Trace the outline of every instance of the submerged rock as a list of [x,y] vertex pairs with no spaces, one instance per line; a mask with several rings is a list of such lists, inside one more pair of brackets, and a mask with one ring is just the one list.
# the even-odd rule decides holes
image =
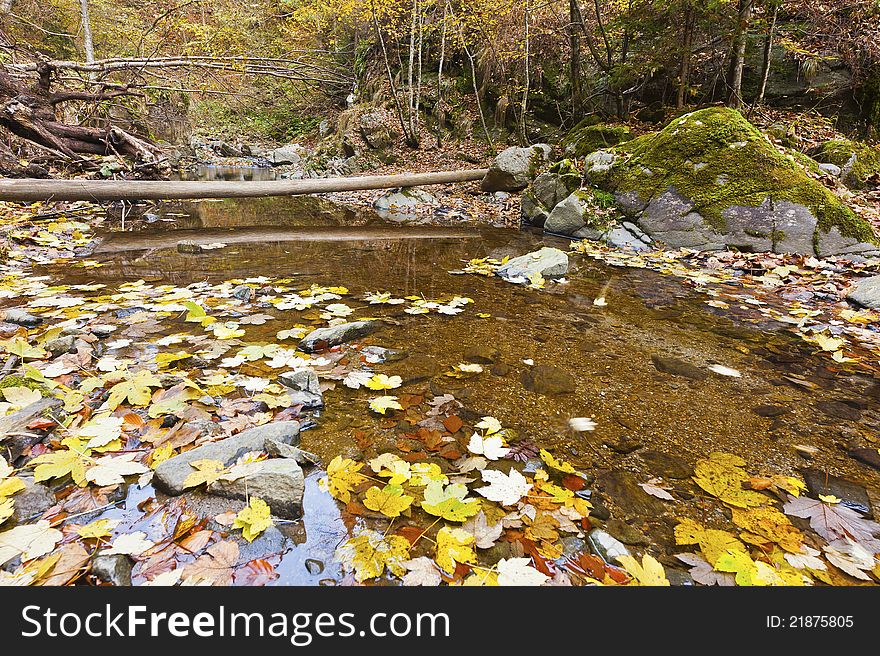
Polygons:
[[493,160],[486,175],[482,180],[481,189],[488,192],[501,191],[519,191],[526,188],[532,179],[536,176],[538,171],[549,159],[552,149],[548,144],[537,144],[526,148],[511,147],[504,150]]
[[569,264],[569,259],[566,253],[556,248],[544,247],[539,250],[510,260],[496,271],[497,275],[510,282],[526,282],[535,272],[548,279],[560,278],[568,272]]
[[234,481],[218,480],[210,484],[207,489],[209,493],[229,498],[239,499],[260,498],[268,504],[273,514],[286,519],[298,519],[302,513],[302,498],[304,490],[304,474],[298,463],[293,458],[277,458],[243,464],[236,470],[243,475]]
[[615,563],[620,556],[630,556],[631,554],[626,546],[607,532],[598,528],[594,528],[588,535],[587,539],[592,551],[607,563],[611,564]]
[[41,515],[47,510],[56,504],[56,497],[47,486],[35,482],[32,475],[22,473],[17,476],[25,485],[24,489],[16,492],[12,498],[14,502],[14,510],[11,520],[15,523],[28,522]]
[[317,374],[311,369],[304,368],[291,372],[287,372],[280,375],[279,379],[282,384],[291,389],[288,393],[293,405],[301,404],[306,409],[317,409],[324,405],[320,384]]
[[536,365],[522,372],[521,381],[526,390],[545,395],[555,395],[571,393],[575,391],[575,378],[566,371],[550,365]]
[[586,174],[595,185],[614,194],[619,206],[650,236],[672,247],[686,247],[707,250],[728,247],[747,250],[827,256],[837,254],[863,254],[879,252],[878,238],[868,222],[859,217],[819,182],[809,176],[794,157],[781,153],[737,111],[713,106],[676,118],[663,129],[589,156]]
[[190,463],[203,459],[220,461],[225,465],[230,465],[245,453],[264,450],[265,441],[269,439],[287,444],[298,444],[301,423],[294,421],[274,422],[246,430],[232,437],[200,446],[162,462],[155,470],[155,484],[161,490],[172,495],[178,495],[184,492],[184,481],[194,470]]
[[43,319],[18,308],[8,308],[10,309],[0,310],[0,321],[20,326],[24,326],[29,328],[34,327],[42,323]]
[[694,380],[705,380],[709,373],[691,364],[675,358],[664,357],[656,354],[652,354],[651,359],[656,369],[661,372]]
[[355,321],[317,329],[305,336],[299,343],[299,348],[304,351],[310,353],[328,348],[364,337],[378,329],[379,324],[375,321]]
[[847,293],[846,298],[862,306],[873,309],[880,309],[880,276],[873,276],[856,281]]
[[827,471],[815,468],[810,468],[803,471],[805,483],[811,496],[818,498],[819,495],[832,495],[840,499],[840,503],[860,513],[867,515],[871,513],[871,504],[865,487],[860,483],[829,474]]

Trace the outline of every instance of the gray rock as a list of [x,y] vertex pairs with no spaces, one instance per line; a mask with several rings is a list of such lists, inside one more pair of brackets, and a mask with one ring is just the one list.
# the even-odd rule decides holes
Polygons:
[[51,340],[44,345],[44,348],[51,353],[52,357],[57,357],[63,354],[71,352],[75,350],[75,344],[77,340],[77,335],[68,335]]
[[183,484],[188,475],[194,471],[190,464],[195,461],[205,459],[222,461],[226,466],[232,464],[244,453],[263,450],[267,439],[288,444],[299,444],[300,422],[292,421],[285,422],[274,422],[246,430],[232,437],[197,447],[163,462],[156,468],[154,480],[157,487],[168,494],[179,495],[184,491]]
[[280,458],[289,458],[294,460],[301,465],[320,465],[320,458],[316,455],[312,453],[291,445],[273,440],[267,439],[264,444],[264,449],[271,457]]
[[871,276],[873,277],[863,278],[855,282],[847,293],[846,298],[864,307],[875,309],[880,309],[880,276]]
[[627,248],[638,251],[650,250],[646,243],[623,227],[619,227],[608,231],[604,236],[606,243],[615,247],[623,249]]
[[589,179],[595,179],[611,169],[617,158],[616,154],[602,150],[598,150],[588,155],[585,159],[585,173]]
[[572,235],[582,228],[586,226],[589,215],[590,208],[577,193],[572,193],[557,204],[552,210],[543,226],[545,231],[565,235]]
[[375,112],[361,114],[358,118],[358,125],[361,136],[369,148],[379,150],[384,149],[392,145],[394,137],[390,130],[384,123],[380,114]]
[[307,156],[307,152],[305,148],[298,144],[288,144],[265,153],[264,157],[274,165],[297,165]]
[[543,227],[549,215],[549,210],[538,201],[535,198],[530,192],[526,191],[521,198],[521,219],[526,223],[538,227]]
[[825,469],[810,468],[803,471],[804,479],[811,496],[818,498],[819,495],[833,495],[841,500],[841,504],[848,507],[857,512],[867,515],[871,513],[871,504],[865,487],[860,483],[829,474]]
[[818,167],[822,171],[827,174],[833,177],[838,178],[841,176],[842,172],[841,168],[835,164],[829,163],[819,163]]
[[18,308],[10,308],[5,310],[0,311],[0,320],[9,323],[27,327],[35,327],[41,323],[43,319]]
[[299,348],[304,351],[310,353],[328,348],[367,336],[379,328],[379,324],[375,321],[355,321],[317,329],[305,336],[299,343]]
[[649,470],[653,475],[671,479],[686,479],[692,476],[694,472],[693,467],[679,457],[669,454],[654,450],[644,450],[639,455],[646,464]]
[[491,164],[488,171],[481,184],[481,189],[488,192],[501,191],[519,191],[526,188],[541,166],[548,162],[552,149],[548,144],[537,144],[527,148],[511,147],[498,154]]
[[569,259],[566,253],[556,248],[544,247],[539,250],[510,260],[496,271],[497,275],[510,282],[521,283],[527,281],[532,274],[539,273],[545,278],[551,279],[563,277],[568,271],[569,265]]
[[28,522],[41,515],[47,510],[56,504],[56,497],[47,486],[34,482],[33,476],[25,473],[21,473],[17,475],[25,485],[24,489],[16,493],[11,497],[14,503],[14,511],[10,521],[15,523]]
[[251,286],[242,284],[235,287],[232,291],[233,297],[244,302],[249,302],[253,299],[255,292]]
[[270,555],[285,553],[289,539],[284,533],[275,526],[269,526],[264,532],[251,542],[249,542],[242,538],[235,540],[239,545],[239,556],[238,563],[246,563],[252,560],[264,558]]
[[268,504],[273,514],[286,519],[298,519],[302,513],[302,498],[304,490],[304,476],[301,468],[296,460],[288,458],[278,458],[247,463],[239,467],[242,477],[232,481],[218,480],[208,486],[208,493],[235,499],[260,498]]
[[816,233],[818,238],[816,248],[816,254],[820,257],[826,257],[834,255],[856,255],[866,257],[875,257],[880,255],[880,248],[876,244],[865,242],[861,242],[854,238],[843,236],[840,232],[837,226],[833,226],[827,233],[820,230]]
[[692,203],[678,194],[674,189],[670,188],[648,202],[638,220],[639,227],[651,237],[675,248],[682,247],[710,250],[718,250],[724,247],[723,237],[706,224],[702,216],[695,211]]
[[536,365],[527,369],[522,373],[521,382],[526,389],[539,394],[550,395],[568,394],[574,392],[576,387],[574,377],[566,371],[550,365]]
[[118,587],[127,587],[132,585],[132,561],[128,556],[121,554],[104,555],[99,552],[92,560],[91,572],[101,580]]
[[626,546],[607,532],[598,528],[594,528],[588,535],[587,539],[592,551],[607,563],[612,564],[621,556],[632,555]]
[[293,404],[302,404],[305,409],[314,409],[323,407],[324,403],[317,374],[312,369],[305,368],[290,372],[286,372],[279,377],[280,382],[290,389],[289,395]]
[[656,517],[665,513],[667,509],[662,501],[648,494],[639,486],[639,482],[631,472],[616,469],[604,473],[597,478],[597,486],[601,490],[603,498],[610,502],[627,516],[635,518]]
[[178,242],[176,247],[178,252],[182,254],[202,254],[204,251],[202,245],[192,240],[182,240]]
[[378,198],[374,203],[374,208],[378,210],[389,211],[401,213],[411,213],[421,206],[426,205],[435,205],[439,203],[438,199],[429,193],[425,191],[415,188],[402,188],[402,189],[387,192]]

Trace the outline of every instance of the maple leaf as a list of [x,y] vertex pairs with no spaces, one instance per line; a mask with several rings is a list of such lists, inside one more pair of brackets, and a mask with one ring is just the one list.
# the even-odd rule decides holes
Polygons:
[[466,499],[468,488],[462,484],[450,484],[444,487],[441,481],[432,480],[427,483],[421,505],[422,509],[431,514],[450,521],[463,522],[469,517],[478,513],[480,509],[480,502],[476,499]]
[[716,452],[711,454],[708,459],[701,459],[697,462],[693,479],[703,490],[730,505],[743,508],[763,505],[769,503],[769,498],[755,491],[743,489],[743,484],[749,479],[746,473],[741,467],[746,463],[736,456]]
[[691,566],[689,573],[694,581],[703,585],[735,586],[735,576],[726,572],[716,572],[708,562],[698,554],[684,553],[676,555],[676,558]]
[[532,486],[520,472],[512,468],[507,475],[497,470],[481,470],[483,481],[490,484],[486,487],[477,488],[476,492],[488,499],[499,503],[505,506],[510,506],[515,504],[531,490]]
[[228,470],[224,464],[220,461],[208,459],[202,459],[191,462],[190,466],[197,470],[187,475],[182,486],[186,489],[204,484],[210,484],[215,482],[221,478]]
[[739,536],[745,541],[760,546],[769,543],[776,543],[784,550],[795,554],[800,553],[804,537],[802,533],[795,527],[791,523],[786,516],[771,506],[763,506],[755,508],[747,509],[732,508],[732,521],[747,532]]
[[241,528],[243,537],[250,543],[257,537],[274,524],[271,518],[271,512],[267,503],[263,500],[258,498],[252,497],[249,502],[248,506],[244,508],[237,514],[232,526],[234,528]]
[[876,567],[877,563],[873,553],[854,540],[848,538],[844,538],[832,542],[824,547],[825,557],[835,566],[856,579],[870,581],[871,577],[865,572],[870,572]]
[[207,548],[206,553],[185,567],[180,576],[186,582],[192,584],[205,583],[216,586],[230,586],[233,581],[233,570],[239,558],[240,552],[238,544],[230,540],[226,540],[217,543]]
[[473,548],[474,536],[460,528],[452,528],[445,526],[438,531],[436,539],[436,550],[435,561],[440,568],[451,575],[456,570],[456,562],[463,563],[476,563],[476,553]]
[[319,488],[330,493],[335,498],[345,503],[349,502],[351,498],[350,494],[352,490],[366,481],[367,477],[359,473],[364,463],[358,463],[353,460],[336,456],[329,464],[326,471],[327,475],[319,480]]
[[122,432],[122,426],[124,421],[122,417],[106,416],[93,419],[76,430],[76,437],[88,440],[86,447],[91,448],[102,447],[119,438]]
[[151,470],[140,463],[131,460],[139,454],[129,453],[117,457],[105,456],[94,461],[94,465],[87,470],[85,474],[86,479],[100,486],[108,486],[125,483],[124,476],[146,473]]
[[184,301],[182,304],[188,311],[184,321],[189,322],[200,323],[204,328],[217,321],[215,318],[209,316],[203,307],[192,301]]
[[155,546],[155,543],[146,538],[146,533],[140,531],[118,536],[112,543],[110,547],[102,552],[105,555],[112,555],[116,554],[125,555],[138,556]]
[[714,529],[707,529],[696,522],[684,517],[674,529],[676,544],[681,545],[698,545],[706,560],[713,566],[720,556],[728,552],[738,552],[747,553],[747,547],[733,535],[725,531]]
[[429,587],[438,586],[441,582],[441,575],[434,563],[430,558],[425,556],[405,561],[401,563],[407,572],[402,579],[403,586],[424,586]]
[[641,565],[634,557],[627,555],[617,556],[617,560],[639,585],[646,586],[670,586],[670,583],[666,577],[664,568],[658,561],[648,554],[643,554]]
[[98,519],[86,525],[76,527],[76,532],[84,539],[100,539],[112,536],[112,530],[122,520]]
[[488,436],[502,431],[502,425],[499,420],[492,416],[483,416],[480,421],[474,427],[485,431],[485,435]]
[[365,497],[363,501],[364,506],[371,510],[377,511],[388,517],[397,517],[404,511],[410,507],[413,501],[413,497],[405,494],[402,487],[396,484],[390,484],[382,488],[374,486],[368,489]]
[[357,536],[349,539],[336,550],[336,559],[343,563],[346,568],[354,571],[356,580],[360,582],[381,576],[386,569],[396,576],[402,576],[407,571],[403,563],[408,560],[410,543],[406,538],[398,535],[384,536],[373,529],[365,529]]
[[485,456],[489,460],[497,460],[506,456],[511,449],[504,447],[502,438],[498,435],[494,435],[487,437],[483,437],[476,433],[471,436],[468,446],[468,450],[472,453]]
[[489,523],[485,513],[481,510],[477,515],[473,517],[463,524],[461,528],[474,536],[476,548],[485,549],[491,548],[500,537],[503,531],[503,525],[500,521],[493,524]]
[[371,469],[379,476],[389,478],[389,484],[398,485],[410,480],[411,476],[411,465],[395,454],[391,453],[384,453],[369,461]]
[[442,471],[439,465],[435,463],[421,462],[417,462],[410,465],[410,474],[409,485],[419,487],[425,486],[432,481],[437,481],[443,484],[448,483],[448,477]]
[[499,560],[495,567],[498,571],[497,584],[501,586],[541,586],[551,579],[533,567],[531,567],[531,558],[512,558]]
[[398,397],[394,396],[382,396],[374,398],[369,401],[369,406],[372,411],[383,415],[390,409],[402,410],[402,407],[398,401]]
[[23,561],[43,556],[51,552],[63,537],[61,531],[52,528],[48,520],[40,520],[36,524],[28,525],[20,525],[0,533],[0,567],[19,555]]
[[131,378],[118,383],[111,388],[110,393],[104,405],[111,411],[116,409],[124,400],[133,406],[145,406],[149,404],[152,395],[151,388],[161,387],[160,381],[149,370],[140,370]]
[[402,383],[402,378],[399,376],[392,376],[390,377],[384,374],[376,374],[364,383],[366,387],[372,390],[394,389],[400,387]]
[[46,453],[31,460],[30,464],[35,465],[34,474],[34,482],[40,482],[54,478],[60,478],[69,474],[78,486],[83,487],[87,484],[86,469],[92,464],[89,455],[89,450],[81,446],[79,441],[74,438],[65,438],[61,443],[69,448],[50,453]]
[[89,562],[91,555],[79,542],[62,545],[52,557],[52,564],[51,570],[47,570],[45,576],[37,576],[38,585],[51,586],[60,586],[68,584],[84,570],[84,566]]
[[23,408],[42,399],[42,394],[39,390],[35,390],[25,387],[10,387],[2,389],[3,397],[15,407]]
[[863,518],[855,511],[839,503],[831,503],[806,497],[790,497],[788,502],[784,505],[783,510],[788,515],[809,519],[810,525],[817,533],[830,542],[840,539],[851,538],[871,548],[875,548],[875,552],[880,550],[880,543],[873,537],[880,534],[880,524]]
[[564,473],[572,474],[576,472],[573,466],[569,463],[561,459],[557,459],[545,449],[541,449],[539,453],[541,460],[551,468]]

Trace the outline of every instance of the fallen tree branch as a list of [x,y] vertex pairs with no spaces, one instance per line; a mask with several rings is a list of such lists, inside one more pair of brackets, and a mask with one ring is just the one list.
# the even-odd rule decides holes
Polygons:
[[384,189],[482,180],[488,169],[469,170],[398,174],[394,175],[283,180],[256,182],[226,181],[138,181],[116,180],[50,180],[34,179],[0,180],[0,200],[13,201],[88,200],[95,201],[235,198],[298,195],[363,190]]

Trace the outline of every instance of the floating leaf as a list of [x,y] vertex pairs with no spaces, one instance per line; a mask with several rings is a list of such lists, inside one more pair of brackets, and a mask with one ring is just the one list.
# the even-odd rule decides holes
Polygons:
[[374,486],[367,490],[363,503],[369,509],[379,512],[388,517],[397,517],[404,511],[410,507],[413,501],[413,497],[405,494],[401,485],[390,484],[382,488]]
[[249,505],[241,510],[237,515],[233,523],[233,528],[241,528],[243,537],[249,542],[251,542],[266,530],[273,525],[270,508],[264,500],[253,497],[249,500]]

